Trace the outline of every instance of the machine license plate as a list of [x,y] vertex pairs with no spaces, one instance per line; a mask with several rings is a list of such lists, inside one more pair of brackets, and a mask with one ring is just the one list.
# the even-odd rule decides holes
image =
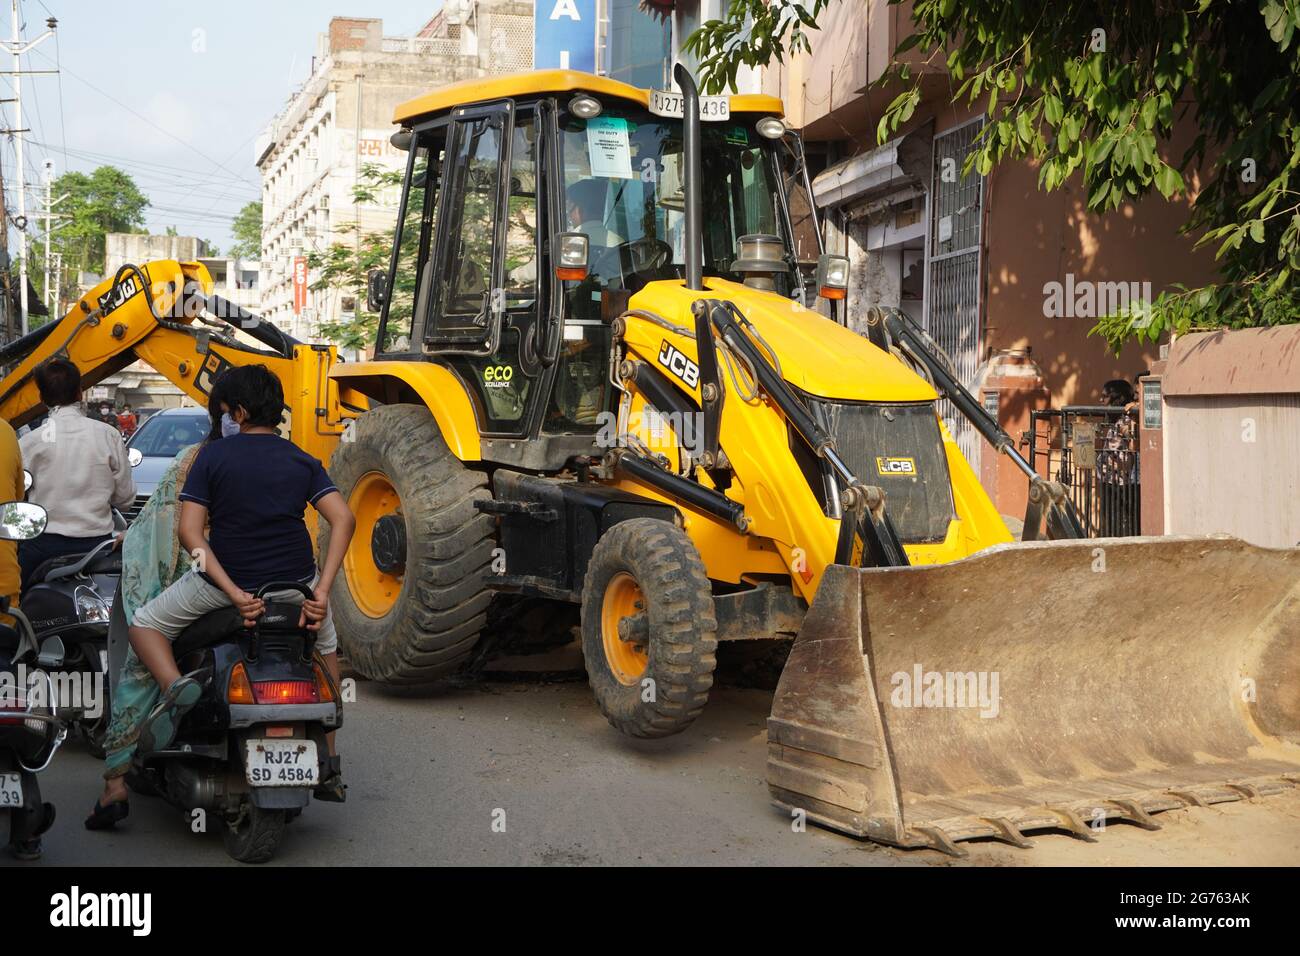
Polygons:
[[23,806],[24,800],[20,773],[1,773],[0,778],[0,809],[11,809]]
[[[681,94],[662,90],[652,90],[650,98],[650,111],[655,115],[667,118],[684,118],[684,101]],[[730,106],[729,97],[724,95],[699,96],[699,112],[702,121],[727,121],[730,117]]]
[[319,781],[319,764],[316,743],[310,740],[294,739],[275,740],[267,739],[254,739],[246,742],[246,778],[250,785],[262,787],[295,786],[315,786]]

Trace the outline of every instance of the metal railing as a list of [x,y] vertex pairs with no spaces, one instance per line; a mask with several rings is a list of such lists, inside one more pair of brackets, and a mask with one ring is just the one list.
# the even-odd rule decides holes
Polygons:
[[1064,485],[1088,537],[1120,537],[1140,535],[1140,477],[1136,413],[1114,406],[1064,406],[1058,409],[1035,410],[1030,412],[1029,460],[1040,474]]

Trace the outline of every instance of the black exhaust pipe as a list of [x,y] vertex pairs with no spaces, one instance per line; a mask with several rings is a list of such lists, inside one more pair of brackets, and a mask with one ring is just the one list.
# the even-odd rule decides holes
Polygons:
[[700,184],[701,180],[700,125],[697,87],[691,73],[679,62],[674,68],[674,77],[683,94],[683,151],[685,207],[685,284],[688,289],[702,291],[702,244]]

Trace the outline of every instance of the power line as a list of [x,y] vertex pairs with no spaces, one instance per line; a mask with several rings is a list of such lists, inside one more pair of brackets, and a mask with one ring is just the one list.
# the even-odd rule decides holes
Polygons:
[[[205,153],[193,144],[187,142],[129,106],[106,92],[98,86],[69,69],[63,68],[70,76],[174,141],[201,156],[207,158]],[[223,170],[231,176],[237,179],[241,179],[250,184],[260,188],[260,184],[236,173],[222,163],[213,161],[214,166]],[[36,50],[35,52],[51,63],[49,57]]]

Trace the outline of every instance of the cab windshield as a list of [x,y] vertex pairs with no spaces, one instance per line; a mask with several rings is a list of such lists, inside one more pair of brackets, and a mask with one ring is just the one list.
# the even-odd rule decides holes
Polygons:
[[[565,200],[565,230],[583,232],[589,237],[591,278],[598,288],[636,291],[648,281],[683,277],[685,256],[682,121],[657,117],[644,110],[607,106],[600,116],[586,121],[571,115],[561,122]],[[789,240],[780,221],[773,144],[756,133],[752,121],[702,122],[701,126],[703,266],[705,274],[740,280],[731,267],[737,257],[737,238],[760,232]],[[789,294],[792,275],[778,277],[778,288]]]

